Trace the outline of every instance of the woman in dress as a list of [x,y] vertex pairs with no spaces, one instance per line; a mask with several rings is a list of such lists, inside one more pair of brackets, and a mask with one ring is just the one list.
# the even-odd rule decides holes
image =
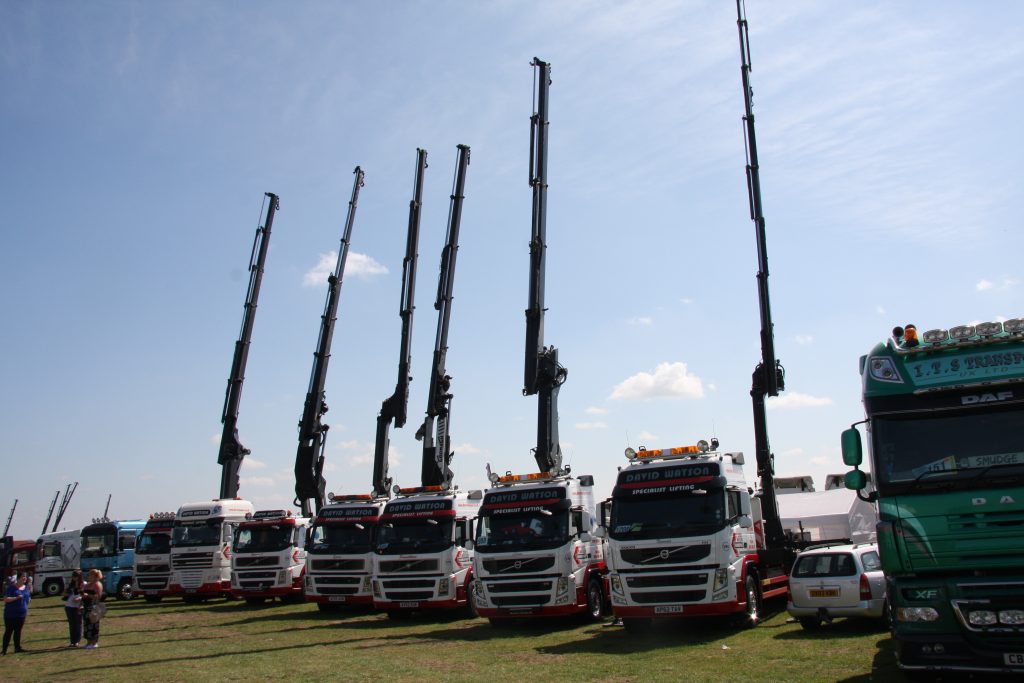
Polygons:
[[103,601],[104,597],[102,580],[103,576],[101,571],[97,569],[91,569],[83,588],[83,612],[85,625],[84,634],[87,641],[86,649],[94,649],[98,647],[98,641],[100,633],[100,620],[90,618],[90,612]]

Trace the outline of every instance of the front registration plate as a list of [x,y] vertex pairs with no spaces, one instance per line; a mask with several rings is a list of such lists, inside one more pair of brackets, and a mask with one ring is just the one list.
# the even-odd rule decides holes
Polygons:
[[1004,653],[1004,663],[1006,666],[1017,667],[1024,667],[1024,653]]
[[816,598],[820,598],[839,597],[839,589],[812,589],[808,591],[809,597]]
[[400,602],[399,605],[400,608],[415,608],[419,607],[419,602]]
[[346,596],[329,596],[329,602],[346,602],[347,598]]
[[684,609],[682,605],[670,605],[666,606],[655,606],[655,614],[676,614],[683,613]]

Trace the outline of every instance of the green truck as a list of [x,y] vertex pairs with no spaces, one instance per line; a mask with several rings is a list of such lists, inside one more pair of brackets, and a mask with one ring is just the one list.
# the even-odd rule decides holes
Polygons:
[[843,460],[854,469],[846,475],[846,486],[879,506],[878,542],[887,582],[888,607],[899,666],[909,674],[939,670],[1024,673],[1024,318],[930,330],[919,336],[914,325],[894,328],[892,338],[859,359],[866,419],[865,423],[875,492],[864,494],[869,475],[859,469],[863,459],[860,433],[855,426],[842,433]]

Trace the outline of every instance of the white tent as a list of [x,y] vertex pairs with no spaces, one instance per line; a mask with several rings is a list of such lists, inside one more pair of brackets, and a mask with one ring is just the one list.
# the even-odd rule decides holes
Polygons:
[[874,505],[860,500],[855,492],[841,487],[826,490],[778,495],[777,502],[783,528],[804,542],[816,543],[846,539],[855,543],[876,541],[877,512]]

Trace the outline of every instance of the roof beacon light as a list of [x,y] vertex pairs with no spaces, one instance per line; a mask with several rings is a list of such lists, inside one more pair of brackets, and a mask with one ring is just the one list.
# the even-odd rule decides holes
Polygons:
[[1002,332],[1002,324],[998,322],[986,322],[984,323],[979,323],[976,328],[977,334],[983,337],[992,337]]
[[944,329],[934,329],[925,332],[923,336],[923,341],[927,344],[938,344],[948,340],[948,331]]
[[697,446],[698,450],[702,453],[708,452],[710,448],[708,441],[702,439],[698,441]]
[[637,453],[632,447],[627,447],[625,450],[625,457],[631,461],[637,459]]
[[904,329],[903,344],[907,347],[916,347],[919,343],[917,328],[912,324],[907,324]]
[[1004,321],[1003,326],[1004,331],[1009,334],[1019,334],[1024,333],[1024,318],[1017,318]]

